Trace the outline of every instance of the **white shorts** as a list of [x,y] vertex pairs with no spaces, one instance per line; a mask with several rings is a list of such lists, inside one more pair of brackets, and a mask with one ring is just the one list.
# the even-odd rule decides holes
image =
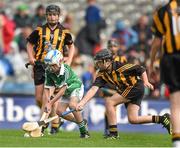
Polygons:
[[60,102],[67,103],[69,103],[72,96],[73,97],[77,97],[77,101],[79,102],[82,98],[84,94],[84,86],[82,83],[81,88],[78,88],[73,91],[69,97],[62,97],[60,100]]

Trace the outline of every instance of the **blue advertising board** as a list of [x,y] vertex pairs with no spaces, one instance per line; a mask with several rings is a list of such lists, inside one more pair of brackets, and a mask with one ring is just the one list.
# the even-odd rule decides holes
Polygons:
[[[40,111],[38,107],[35,105],[35,101],[34,97],[21,96],[15,96],[13,97],[0,97],[0,129],[20,129],[23,123],[27,121],[36,121],[38,120],[40,115]],[[88,119],[89,127],[90,130],[96,130],[103,131],[104,129],[104,113],[105,111],[104,102],[102,98],[94,98],[94,99],[90,101],[88,105],[87,104],[83,111],[84,118]],[[127,113],[125,108],[124,105],[119,105],[117,108],[117,115],[118,127],[120,131],[137,132],[155,132],[166,133],[166,132],[165,128],[164,130],[161,125],[154,124],[134,125],[128,123]],[[139,114],[142,115],[149,115],[147,114],[156,115],[161,115],[167,112],[169,113],[169,103],[168,101],[163,99],[164,100],[146,100],[142,102],[141,109]],[[76,124],[72,123],[68,121],[65,121],[65,125],[64,123],[63,128],[65,130],[71,131],[72,130],[76,130],[77,128]]]

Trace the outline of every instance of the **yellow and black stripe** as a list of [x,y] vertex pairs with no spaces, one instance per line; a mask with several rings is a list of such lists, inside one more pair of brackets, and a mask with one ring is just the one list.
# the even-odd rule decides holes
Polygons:
[[180,141],[180,133],[173,133],[172,136],[172,141]]
[[[111,80],[110,79],[111,83],[104,86],[102,87],[104,88],[101,88],[102,91],[106,93],[106,95],[111,95],[116,92],[118,91],[116,91],[114,86],[118,86],[120,85],[118,77],[116,71],[112,71],[113,79],[113,81]],[[113,57],[113,61],[115,62],[119,62],[123,64],[123,63],[127,63],[127,58],[125,56],[121,55],[114,55]],[[107,79],[105,76],[103,76],[104,80],[105,78],[107,82],[109,78],[107,75]]]
[[35,51],[35,56],[36,60],[43,61],[44,58],[47,53],[46,47],[47,49],[48,47],[48,43],[51,44],[54,49],[58,49],[59,50],[63,53],[63,48],[65,40],[66,34],[67,33],[69,33],[69,30],[65,29],[61,27],[58,27],[54,30],[52,30],[46,25],[42,26],[37,28],[37,29],[39,33],[39,40]]
[[127,58],[124,56],[120,56],[116,55],[118,56],[114,57],[114,61],[117,61],[122,63],[126,63],[127,62]]
[[145,70],[144,68],[138,65],[132,64],[127,64],[129,63],[123,64],[119,62],[113,62],[113,69],[111,73],[103,72],[99,72],[97,76],[97,80],[99,76],[100,77],[107,83],[112,85],[115,86],[117,91],[124,97],[126,97],[134,86],[137,84],[139,78],[138,78]]
[[157,36],[163,39],[163,44],[162,48],[164,53],[167,54],[171,54],[175,53],[180,52],[180,27],[179,23],[180,19],[180,15],[178,15],[177,10],[176,12],[178,6],[176,1],[174,0],[162,7],[154,13],[153,18],[153,24],[151,28],[152,32]]

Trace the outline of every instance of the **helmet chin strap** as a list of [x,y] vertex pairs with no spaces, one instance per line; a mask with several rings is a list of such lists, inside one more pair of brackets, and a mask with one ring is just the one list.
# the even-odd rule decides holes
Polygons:
[[110,67],[112,63],[111,63],[103,70],[100,71],[107,72],[109,67]]

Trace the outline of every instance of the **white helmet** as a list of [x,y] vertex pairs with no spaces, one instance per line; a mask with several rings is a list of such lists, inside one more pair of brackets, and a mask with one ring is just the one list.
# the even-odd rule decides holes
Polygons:
[[47,54],[44,59],[44,62],[49,65],[57,64],[59,67],[60,65],[61,64],[63,60],[63,56],[61,52],[58,50],[50,50]]

